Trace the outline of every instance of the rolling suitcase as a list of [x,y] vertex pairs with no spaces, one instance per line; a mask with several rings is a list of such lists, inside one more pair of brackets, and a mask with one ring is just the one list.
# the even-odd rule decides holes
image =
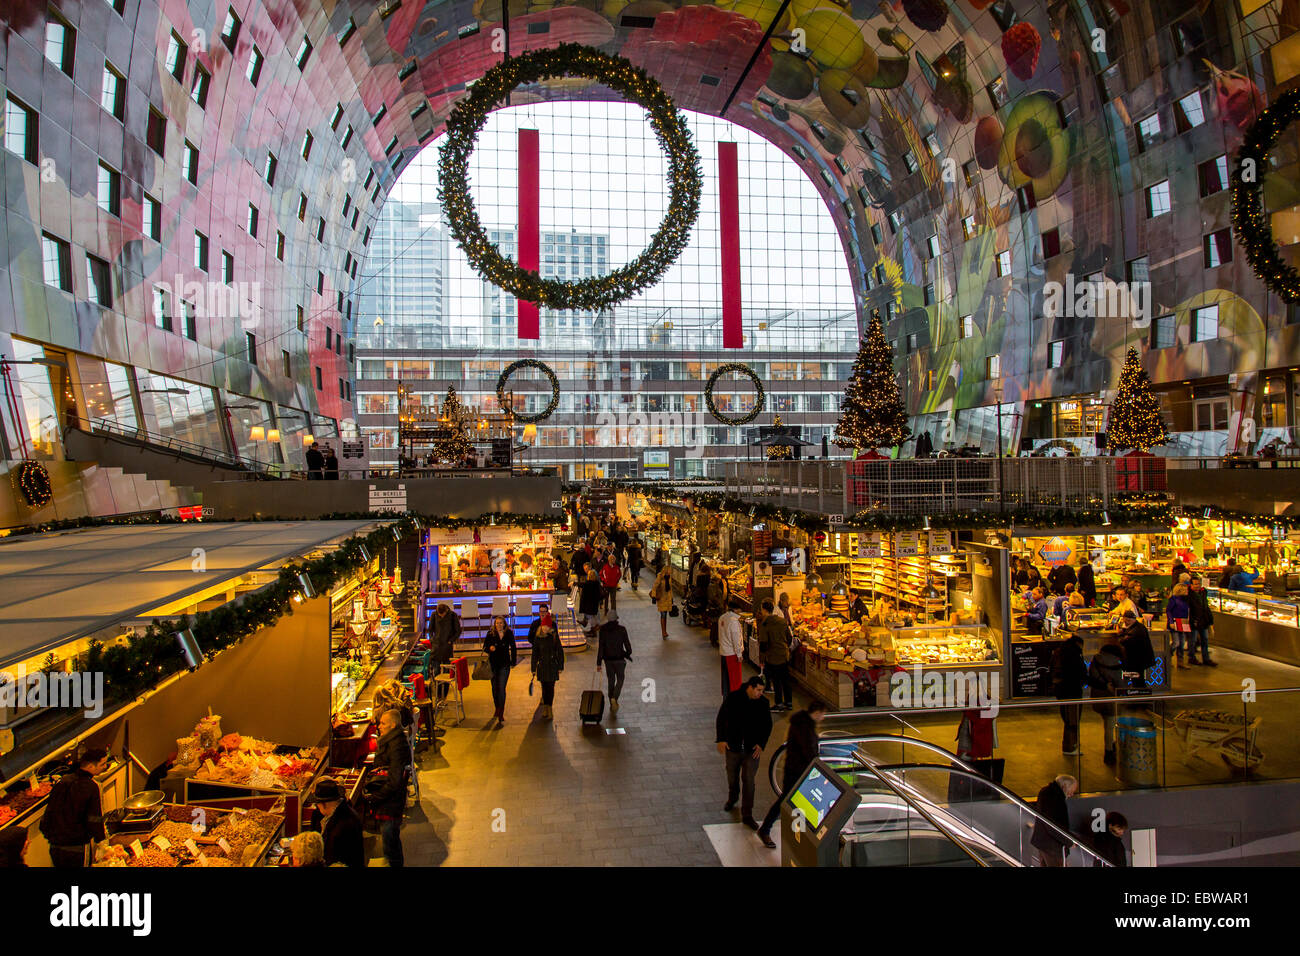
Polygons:
[[603,692],[597,689],[584,690],[581,696],[579,714],[582,724],[595,724],[600,722],[603,718],[605,703],[605,696]]

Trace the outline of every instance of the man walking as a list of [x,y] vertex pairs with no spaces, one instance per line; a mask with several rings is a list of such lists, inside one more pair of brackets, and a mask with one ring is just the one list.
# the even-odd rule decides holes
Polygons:
[[[1213,613],[1208,603],[1208,597],[1202,586],[1202,581],[1199,576],[1191,577],[1187,599],[1189,609],[1190,643],[1188,663],[1192,665],[1202,664],[1213,667],[1218,664],[1210,659],[1209,650],[1209,635],[1214,623]],[[1197,649],[1199,645],[1201,659],[1197,661]]]
[[633,658],[628,632],[619,622],[616,610],[610,610],[604,624],[600,627],[598,636],[596,668],[599,673],[604,665],[608,665],[607,680],[611,715],[619,710],[619,699],[624,682],[626,665]]
[[[1087,669],[1082,652],[1084,644],[1083,638],[1077,634],[1071,634],[1053,653],[1051,663],[1054,696],[1061,701],[1078,701],[1082,696],[1082,692],[1087,680]],[[1079,726],[1081,703],[1061,703],[1059,708],[1063,723],[1062,754],[1068,756],[1079,756]]]
[[780,807],[784,798],[798,782],[819,753],[817,726],[826,715],[826,704],[815,700],[808,707],[791,715],[787,729],[786,752],[780,793],[769,809],[758,831],[758,837],[769,850],[777,847],[771,836],[771,829],[780,817]]
[[765,696],[761,677],[752,677],[742,688],[728,695],[718,713],[716,721],[716,741],[718,752],[725,756],[728,791],[724,812],[731,812],[740,798],[742,822],[757,832],[759,825],[753,817],[756,775],[762,754],[772,730],[771,710]]
[[721,684],[723,699],[741,686],[744,637],[742,622],[735,610],[728,608],[718,620],[718,642],[721,666]]
[[759,632],[761,654],[764,671],[772,685],[774,697],[773,711],[786,711],[792,709],[792,693],[789,674],[790,646],[790,635],[789,626],[784,615],[775,612],[775,607],[771,599],[764,599],[761,606],[765,613]]

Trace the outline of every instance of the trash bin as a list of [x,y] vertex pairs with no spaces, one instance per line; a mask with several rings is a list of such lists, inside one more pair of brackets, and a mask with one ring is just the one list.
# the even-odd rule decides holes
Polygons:
[[1157,782],[1157,746],[1155,725],[1151,720],[1135,717],[1119,717],[1116,723],[1117,749],[1117,767],[1120,779],[1129,784],[1140,786],[1155,786]]

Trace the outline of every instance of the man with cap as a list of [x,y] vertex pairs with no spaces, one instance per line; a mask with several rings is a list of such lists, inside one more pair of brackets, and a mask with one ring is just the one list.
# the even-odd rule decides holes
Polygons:
[[597,640],[598,644],[596,666],[597,672],[601,671],[603,665],[608,665],[607,676],[611,715],[619,709],[619,698],[624,682],[626,665],[632,658],[628,631],[619,623],[617,611],[612,609],[607,613],[606,620],[599,629]]
[[[317,808],[313,813],[312,827],[319,826],[324,845],[324,859],[326,866],[342,864],[348,867],[365,867],[366,863],[362,822],[359,816],[346,799],[341,787],[333,777],[325,776],[318,781],[314,789],[313,798]],[[318,813],[320,817],[318,825],[316,818]]]

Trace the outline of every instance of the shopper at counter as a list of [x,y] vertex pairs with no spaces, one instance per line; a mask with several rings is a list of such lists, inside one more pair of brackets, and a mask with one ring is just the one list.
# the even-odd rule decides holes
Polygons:
[[607,681],[611,715],[619,710],[619,699],[624,683],[626,666],[632,659],[632,650],[627,630],[619,623],[617,610],[610,610],[604,624],[600,627],[597,640],[597,650],[596,669],[599,674],[603,665],[607,665]]
[[30,830],[26,827],[19,825],[14,825],[0,830],[0,868],[26,868],[25,856],[30,843]]
[[1087,554],[1085,554],[1080,556],[1077,574],[1077,586],[1084,599],[1084,607],[1095,607],[1097,595],[1094,570]]
[[366,863],[362,822],[358,814],[347,801],[345,793],[333,777],[325,776],[320,778],[313,789],[312,798],[316,805],[312,812],[311,828],[320,832],[323,842],[324,861],[326,866],[340,864],[349,867],[364,867]]
[[785,795],[789,793],[819,754],[819,742],[817,726],[826,715],[826,704],[815,699],[804,709],[792,714],[787,725],[786,749],[780,793],[767,812],[758,830],[758,837],[769,850],[777,847],[771,836],[771,830],[780,817],[780,808]]
[[90,845],[105,838],[100,787],[94,778],[108,767],[109,756],[106,750],[93,748],[82,754],[74,771],[61,777],[51,790],[39,827],[49,844],[51,860],[55,868],[81,868],[87,866]]
[[1041,588],[1033,588],[1028,601],[1028,607],[1025,616],[1028,633],[1034,635],[1042,635],[1044,628],[1044,623],[1048,614],[1048,607]]
[[[491,687],[494,705],[494,717],[496,730],[504,726],[504,712],[507,684],[511,669],[518,663],[517,643],[513,631],[508,625],[505,616],[497,615],[493,620],[489,630],[483,641],[483,650],[486,655],[491,671]],[[540,616],[535,624],[540,625],[542,619]],[[548,610],[544,604],[540,610]]]
[[402,729],[398,711],[390,709],[383,712],[379,718],[379,738],[377,743],[372,771],[373,781],[367,784],[366,797],[381,825],[383,853],[390,867],[404,867],[404,857],[400,834],[407,798],[407,774],[411,759],[409,743]]
[[764,671],[773,689],[774,701],[772,709],[778,712],[791,710],[792,695],[789,673],[790,647],[790,628],[785,617],[776,612],[770,599],[765,599],[762,604],[765,615],[759,628],[760,656]]
[[1122,624],[1119,631],[1120,639],[1126,671],[1133,672],[1138,675],[1135,680],[1137,686],[1146,686],[1145,671],[1155,663],[1155,656],[1148,629],[1132,610],[1126,610],[1123,615]]
[[[1039,791],[1035,805],[1037,814],[1054,825],[1066,834],[1070,832],[1069,827],[1068,800],[1078,791],[1078,781],[1072,776],[1062,773]],[[1065,837],[1050,827],[1041,819],[1035,822],[1030,842],[1037,850],[1037,861],[1039,866],[1050,867],[1065,867],[1065,855],[1069,844]]]
[[1110,602],[1110,616],[1107,623],[1112,626],[1122,626],[1124,616],[1131,612],[1133,617],[1137,617],[1137,608],[1135,604],[1128,596],[1127,590],[1123,586],[1114,588]]
[[[1188,663],[1193,665],[1200,664],[1214,667],[1218,664],[1211,660],[1209,654],[1209,636],[1214,620],[1213,614],[1208,602],[1208,596],[1203,588],[1201,577],[1195,576],[1190,579],[1188,596],[1189,614],[1189,624],[1191,631]],[[1199,643],[1201,659],[1197,660],[1197,647]]]
[[1166,624],[1171,636],[1173,648],[1179,665],[1185,667],[1185,644],[1190,642],[1190,628],[1189,619],[1190,607],[1188,602],[1189,588],[1186,584],[1179,583],[1174,587],[1166,608]]
[[721,666],[721,685],[723,698],[740,687],[742,674],[742,665],[744,649],[744,638],[743,627],[739,616],[734,609],[727,608],[718,620],[718,643]]
[[[1051,671],[1054,696],[1061,701],[1076,701],[1082,697],[1087,677],[1087,667],[1083,658],[1084,639],[1077,634],[1072,634],[1052,652]],[[1063,723],[1062,754],[1068,756],[1080,755],[1079,742],[1079,721],[1082,704],[1077,703],[1062,703],[1059,708]]]
[[1254,582],[1260,577],[1260,572],[1256,570],[1252,572],[1246,570],[1245,566],[1237,565],[1235,570],[1229,579],[1228,588],[1234,591],[1253,593]]
[[1048,576],[1048,582],[1052,593],[1065,595],[1067,586],[1073,588],[1077,583],[1077,576],[1075,570],[1064,562],[1052,568]]
[[1093,708],[1103,719],[1104,764],[1111,765],[1116,762],[1116,742],[1115,731],[1119,705],[1112,699],[1107,701],[1103,698],[1115,698],[1124,684],[1123,673],[1124,667],[1122,646],[1114,643],[1107,643],[1095,654],[1088,669],[1087,680],[1090,697],[1094,698]]
[[722,704],[716,718],[716,744],[719,753],[725,756],[728,796],[723,812],[731,812],[740,799],[742,822],[757,832],[759,825],[752,816],[755,793],[755,780],[761,757],[772,731],[771,711],[765,696],[761,677],[751,677],[741,689],[729,694]]

